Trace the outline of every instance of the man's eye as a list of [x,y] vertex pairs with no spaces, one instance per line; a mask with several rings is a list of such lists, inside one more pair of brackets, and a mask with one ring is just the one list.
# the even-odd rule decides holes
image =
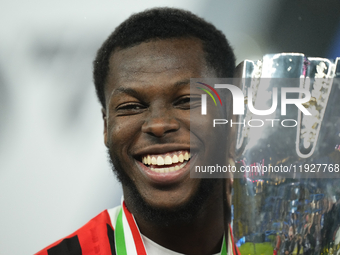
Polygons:
[[132,104],[130,105],[125,105],[118,108],[120,110],[128,110],[135,109],[137,110],[143,108],[139,105]]
[[130,115],[139,113],[143,111],[146,107],[144,105],[138,104],[124,104],[122,105],[121,105],[116,108],[117,112],[123,115]]
[[187,98],[183,98],[177,101],[177,104],[180,104],[178,105],[183,104],[189,104],[190,103],[190,99],[188,96]]
[[180,99],[176,101],[175,105],[180,108],[184,109],[188,109],[200,106],[201,103],[200,98],[192,97],[183,97],[185,98],[180,98]]

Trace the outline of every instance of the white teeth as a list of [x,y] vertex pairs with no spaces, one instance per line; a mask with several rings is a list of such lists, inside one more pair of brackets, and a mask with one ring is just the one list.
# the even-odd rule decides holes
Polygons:
[[172,159],[172,163],[178,163],[178,159],[177,155],[174,155]]
[[179,170],[184,167],[187,163],[188,162],[186,162],[182,163],[182,164],[178,166],[178,165],[174,167],[159,168],[155,168],[151,167],[150,169],[155,172],[160,173],[164,173],[173,172]]
[[170,155],[157,155],[151,156],[149,155],[142,157],[142,162],[147,165],[156,165],[160,166],[165,165],[171,165],[179,162],[182,163],[185,161],[189,160],[191,158],[191,154],[187,151],[178,151],[177,154],[173,153],[175,154],[171,157]]
[[164,159],[160,156],[158,156],[157,161],[157,165],[164,165]]
[[188,160],[189,158],[188,152],[185,152],[184,156],[184,160]]
[[166,156],[164,160],[164,164],[167,165],[171,165],[173,162],[170,156]]
[[151,164],[156,165],[157,165],[157,161],[156,157],[152,157],[151,160]]

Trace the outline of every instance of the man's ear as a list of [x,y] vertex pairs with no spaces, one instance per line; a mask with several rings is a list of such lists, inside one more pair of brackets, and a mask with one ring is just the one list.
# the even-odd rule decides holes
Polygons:
[[[233,160],[234,162],[236,155],[236,148],[237,134],[237,130],[236,125],[234,125],[231,127],[229,126],[228,140],[229,146],[228,151],[229,153],[228,158]],[[229,112],[228,116],[232,116],[232,118],[231,118],[233,123],[237,123],[238,121],[238,115],[234,115],[232,114],[232,110],[229,110]],[[233,107],[231,106],[230,106],[231,108]]]
[[232,202],[232,190],[234,181],[233,176],[230,176],[230,177],[226,179],[226,188],[225,193],[226,191],[226,196],[227,202],[229,207],[231,208]]
[[104,128],[103,132],[104,138],[104,143],[107,148],[108,146],[108,137],[107,122],[107,118],[106,109],[104,108],[102,108],[102,116],[104,124]]
[[[224,216],[225,226],[225,230],[227,230],[229,225],[231,221],[231,216],[232,198],[232,189],[234,180],[233,177],[232,173],[231,173],[228,178],[227,177],[224,181],[224,195],[223,193],[224,201]],[[229,164],[232,166],[236,166],[235,165],[233,160],[229,160]]]

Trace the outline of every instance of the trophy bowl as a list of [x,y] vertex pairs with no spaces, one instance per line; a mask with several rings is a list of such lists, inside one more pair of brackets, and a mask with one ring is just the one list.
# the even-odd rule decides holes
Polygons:
[[[238,116],[235,165],[244,171],[234,174],[232,205],[232,225],[234,237],[241,254],[340,254],[340,168],[340,58],[333,60],[322,58],[308,57],[299,53],[283,53],[277,54],[265,55],[262,60],[255,61],[245,60],[238,66],[236,74],[237,82],[244,95],[244,113]],[[233,104],[234,108],[239,106]]]

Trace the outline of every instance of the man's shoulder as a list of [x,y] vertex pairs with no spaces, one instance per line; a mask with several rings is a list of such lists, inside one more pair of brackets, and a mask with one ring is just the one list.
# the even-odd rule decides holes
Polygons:
[[115,254],[114,241],[114,228],[117,217],[120,210],[122,206],[118,206],[109,210],[105,210],[92,219],[79,229],[73,233],[61,239],[45,248],[39,252],[34,255],[66,255],[70,254],[75,255],[90,255],[101,254],[105,255],[108,254],[110,255]]

